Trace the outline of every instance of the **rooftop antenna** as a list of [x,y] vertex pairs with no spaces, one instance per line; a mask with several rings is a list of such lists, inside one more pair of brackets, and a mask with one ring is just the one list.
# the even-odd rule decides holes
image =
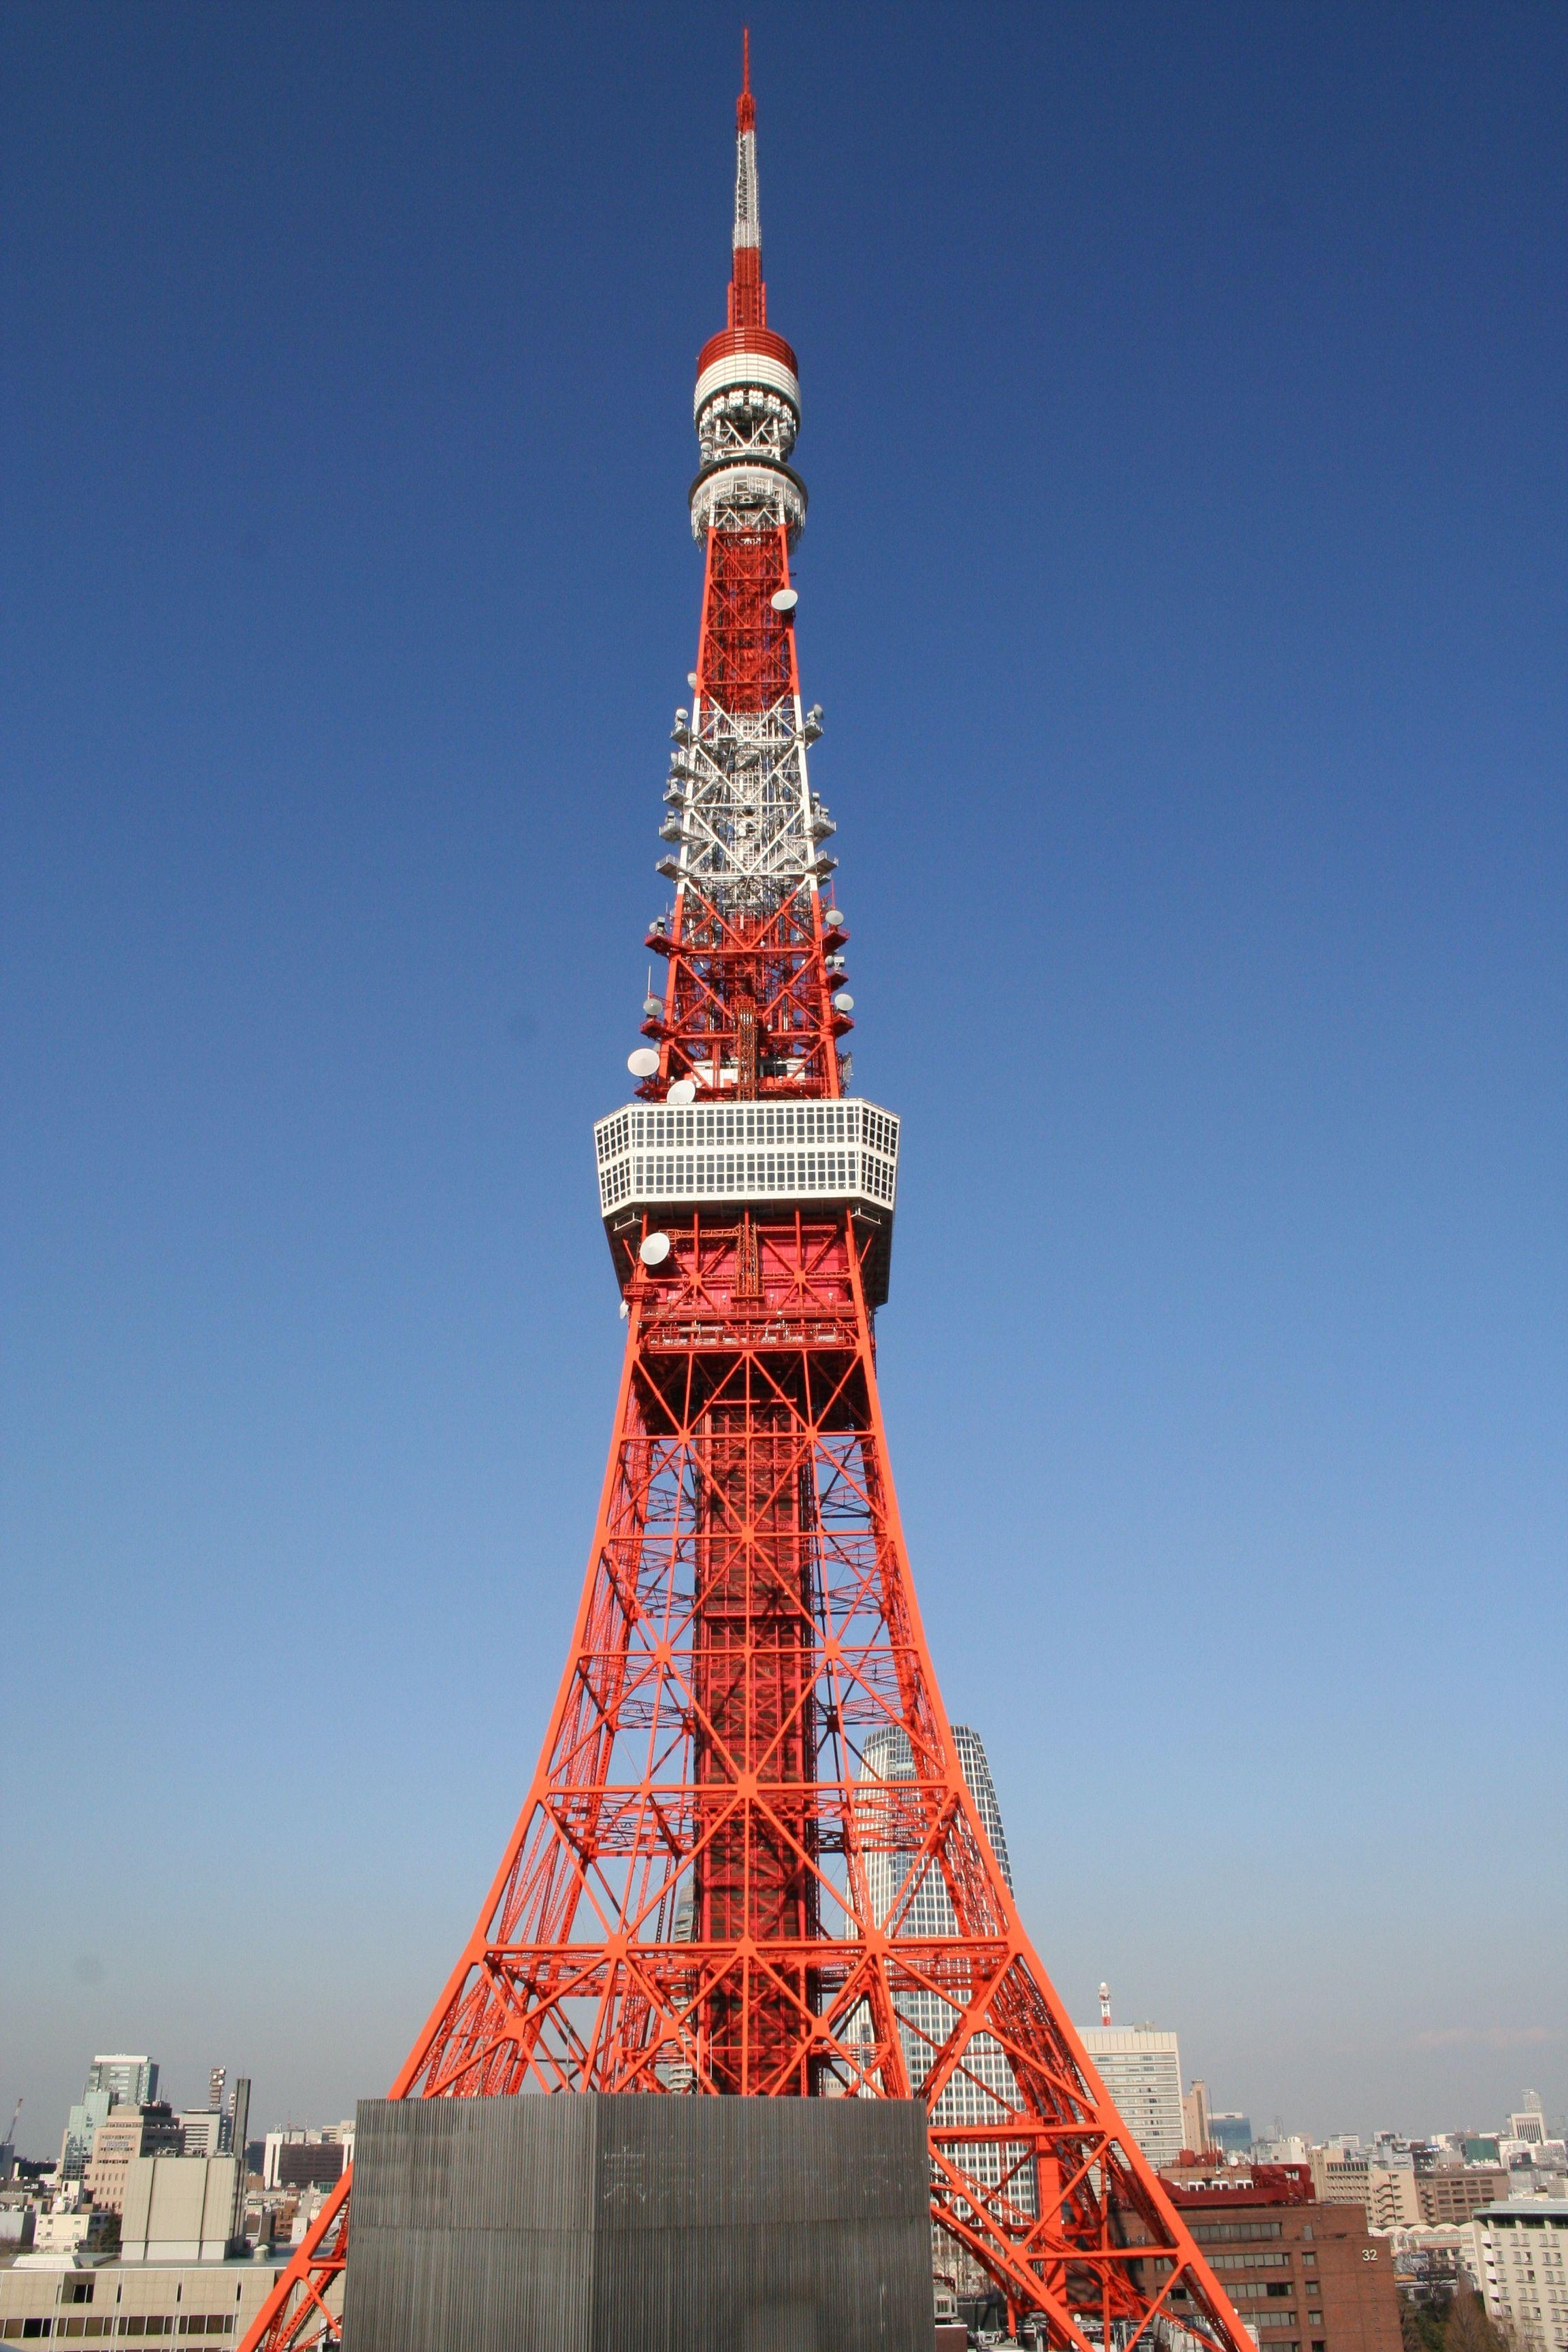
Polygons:
[[1109,1984],[1102,1981],[1099,1989],[1099,1994],[1101,2025],[1108,2028],[1111,2023],[1111,2015],[1110,1994]]

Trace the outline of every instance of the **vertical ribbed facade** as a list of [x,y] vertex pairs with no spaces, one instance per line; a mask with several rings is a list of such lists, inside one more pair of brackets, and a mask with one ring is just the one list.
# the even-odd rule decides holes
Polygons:
[[347,2276],[343,2352],[931,2352],[932,2335],[925,2117],[918,2103],[589,2096],[362,2104],[358,2121],[354,2219]]

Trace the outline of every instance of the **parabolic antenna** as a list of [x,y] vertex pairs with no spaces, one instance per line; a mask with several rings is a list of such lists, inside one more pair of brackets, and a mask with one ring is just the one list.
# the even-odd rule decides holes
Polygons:
[[694,1102],[696,1089],[695,1083],[688,1078],[672,1083],[668,1091],[667,1101],[669,1106],[684,1108]]
[[775,612],[786,616],[794,612],[798,603],[798,594],[794,589],[786,588],[774,593],[771,601]]
[[654,1269],[665,1264],[670,1255],[672,1244],[668,1234],[658,1232],[646,1235],[639,1247],[639,1258],[645,1267]]
[[657,1050],[650,1047],[643,1047],[635,1050],[628,1055],[626,1066],[631,1075],[640,1079],[651,1076],[657,1073],[659,1062],[659,1055]]

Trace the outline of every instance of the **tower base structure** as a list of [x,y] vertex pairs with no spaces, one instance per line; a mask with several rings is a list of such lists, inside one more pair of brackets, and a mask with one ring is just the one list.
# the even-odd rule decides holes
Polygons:
[[353,2229],[346,2277],[343,2352],[931,2352],[933,2331],[925,2110],[918,2101],[589,2095],[362,2102],[356,2128]]

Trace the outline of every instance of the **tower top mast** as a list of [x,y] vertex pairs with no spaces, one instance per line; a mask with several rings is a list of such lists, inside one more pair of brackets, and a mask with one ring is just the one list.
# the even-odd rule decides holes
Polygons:
[[761,277],[761,233],[755,135],[756,105],[749,84],[749,27],[742,35],[742,87],[737,100],[737,155],[731,278],[729,293],[728,323],[731,329],[766,327],[766,289]]

